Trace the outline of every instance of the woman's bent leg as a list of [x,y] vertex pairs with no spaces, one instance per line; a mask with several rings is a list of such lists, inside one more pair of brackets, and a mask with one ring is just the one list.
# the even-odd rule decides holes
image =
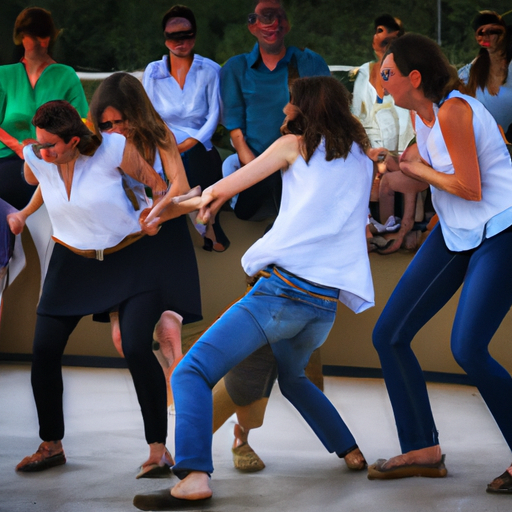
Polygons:
[[266,343],[266,338],[258,323],[250,312],[242,304],[245,298],[230,308],[192,347],[174,371],[172,378],[172,386],[176,409],[176,464],[173,468],[173,472],[182,478],[192,471],[213,472],[213,467],[211,451],[212,435],[212,387],[233,367],[254,351]]
[[393,409],[401,446],[403,453],[438,445],[438,435],[432,413],[422,370],[410,346],[412,340],[421,327],[441,309],[457,290],[463,281],[470,256],[468,253],[455,253],[447,249],[438,225],[427,239],[403,275],[387,303],[377,323],[373,333],[373,341],[380,358],[383,374]]
[[452,351],[457,362],[462,367],[479,390],[510,448],[512,448],[512,406],[506,397],[512,397],[512,377],[489,353],[488,346],[492,338],[512,304],[512,268],[509,255],[512,250],[512,230],[508,230],[484,241],[472,255],[460,299],[452,333]]
[[132,297],[119,307],[119,316],[123,351],[132,377],[143,417],[146,440],[148,444],[157,443],[165,443],[167,435],[167,396],[165,377],[161,367],[152,350],[153,331],[164,309],[158,293],[150,292]]
[[61,359],[69,336],[76,326],[81,317],[77,316],[54,317],[38,315],[37,317],[33,347],[33,360],[31,374],[32,387],[37,409],[40,429],[39,434],[42,441],[54,441],[61,440],[64,436],[64,422],[62,400],[63,388]]

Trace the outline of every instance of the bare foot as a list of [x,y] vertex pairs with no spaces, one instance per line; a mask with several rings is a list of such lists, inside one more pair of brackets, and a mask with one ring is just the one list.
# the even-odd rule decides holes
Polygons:
[[196,471],[191,471],[187,476],[171,489],[170,494],[176,498],[190,500],[194,500],[210,498],[213,493],[209,486],[209,477],[207,473]]
[[382,465],[382,469],[389,469],[397,466],[417,464],[436,464],[441,460],[442,456],[440,445],[435,445],[435,446],[424,448],[419,450],[415,450],[390,458]]
[[[159,464],[163,459],[166,452],[166,446],[162,443],[150,443],[149,446],[150,453],[149,454],[149,458],[143,463],[142,467],[144,467],[153,464]],[[174,462],[173,460],[168,462]]]
[[367,463],[364,456],[359,448],[355,448],[355,449],[348,453],[344,458],[346,464],[349,469],[358,471],[367,468]]

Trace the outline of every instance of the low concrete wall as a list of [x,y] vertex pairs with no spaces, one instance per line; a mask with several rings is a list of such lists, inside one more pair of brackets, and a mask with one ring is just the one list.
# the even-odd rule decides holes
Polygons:
[[[322,364],[335,367],[379,368],[378,357],[371,343],[372,329],[390,294],[411,259],[411,255],[407,253],[396,253],[388,256],[370,255],[376,294],[376,307],[356,316],[341,304],[336,321],[329,337],[322,349]],[[267,222],[241,222],[229,211],[222,215],[222,225],[232,243],[226,253],[209,253],[201,249],[202,239],[191,227],[200,273],[204,321],[186,326],[183,334],[190,339],[195,338],[230,303],[245,292],[245,277],[240,265],[240,258],[248,247],[263,234]],[[39,290],[39,267],[36,254],[29,235],[24,235],[24,242],[28,263],[27,267],[6,291],[0,327],[0,353],[15,354],[30,354],[35,321],[35,311]],[[449,342],[452,323],[458,298],[458,294],[418,334],[412,344],[424,370],[433,372],[462,373],[450,352]],[[65,353],[70,355],[118,357],[110,337],[109,324],[94,323],[89,316],[82,320],[70,339]],[[512,316],[508,314],[491,344],[491,352],[508,370],[512,372],[512,352],[509,348],[512,329]]]

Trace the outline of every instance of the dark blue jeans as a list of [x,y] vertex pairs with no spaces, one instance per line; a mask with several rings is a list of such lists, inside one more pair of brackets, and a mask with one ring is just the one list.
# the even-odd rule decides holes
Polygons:
[[278,380],[282,393],[296,408],[312,428],[328,451],[342,455],[355,445],[355,440],[335,408],[327,398],[305,375],[304,371],[312,352],[325,341],[334,321],[337,305],[338,290],[320,287],[284,272],[273,270],[268,278],[261,277],[251,291],[225,313],[193,346],[171,376],[176,410],[176,464],[172,469],[181,479],[193,470],[211,473],[213,469],[211,450],[212,436],[212,388],[228,371],[257,349],[269,343],[278,364]]
[[381,314],[373,333],[373,341],[379,355],[386,384],[395,416],[402,452],[425,448],[439,443],[422,371],[410,345],[415,335],[448,301],[463,284],[451,335],[451,349],[456,361],[468,375],[481,394],[510,447],[512,447],[512,377],[489,353],[488,345],[512,304],[512,227],[484,241],[475,249],[457,253],[447,249],[439,224],[424,243],[402,277]]

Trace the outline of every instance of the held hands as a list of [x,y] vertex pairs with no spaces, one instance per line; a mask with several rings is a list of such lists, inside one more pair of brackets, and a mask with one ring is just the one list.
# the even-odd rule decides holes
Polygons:
[[[166,221],[202,208],[204,209],[204,200],[201,194],[201,188],[197,186],[185,194],[173,197],[165,197],[151,209],[146,209],[140,214],[139,221],[142,229],[146,234],[155,235],[158,231],[159,225]],[[205,211],[198,215],[196,222],[207,224],[210,215]]]
[[422,176],[422,172],[426,167],[430,167],[421,157],[416,143],[407,148],[401,156],[399,161],[400,169],[406,176],[413,178],[420,181],[425,181]]

